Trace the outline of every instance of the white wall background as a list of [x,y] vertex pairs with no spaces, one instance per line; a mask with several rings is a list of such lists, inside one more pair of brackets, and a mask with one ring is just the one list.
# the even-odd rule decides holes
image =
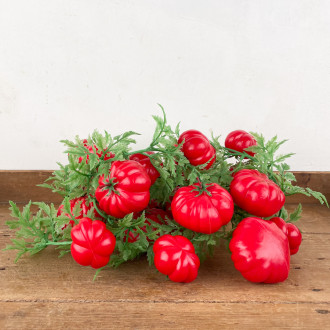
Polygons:
[[160,114],[156,103],[160,103],[166,108],[170,124],[182,123],[182,130],[196,128],[209,135],[210,129],[224,138],[231,130],[238,129],[261,132],[268,137],[275,135],[290,139],[282,151],[293,151],[297,155],[289,162],[294,170],[330,170],[330,0],[262,0],[210,1],[166,0],[161,1],[65,0],[48,1],[40,0],[0,0],[0,136],[1,140],[0,169],[56,169],[56,161],[66,162],[64,148],[58,141],[65,138],[72,138],[77,134],[84,137],[96,129],[106,129],[115,134],[128,130],[135,130],[144,134],[139,139],[138,148],[146,145],[152,135],[152,114]]

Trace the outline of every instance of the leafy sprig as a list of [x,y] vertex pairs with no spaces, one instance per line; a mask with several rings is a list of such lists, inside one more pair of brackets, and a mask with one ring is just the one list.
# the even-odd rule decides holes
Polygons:
[[16,238],[11,240],[12,244],[8,245],[4,250],[17,250],[18,252],[15,261],[16,263],[20,257],[26,253],[32,255],[39,252],[50,245],[68,245],[72,243],[68,241],[63,241],[63,234],[60,234],[57,229],[62,219],[56,216],[57,211],[53,204],[49,205],[42,202],[40,203],[32,203],[40,207],[35,216],[33,216],[31,210],[32,202],[31,201],[24,207],[22,213],[14,202],[10,201],[10,209],[13,220],[7,221],[6,223],[10,229],[16,229]]

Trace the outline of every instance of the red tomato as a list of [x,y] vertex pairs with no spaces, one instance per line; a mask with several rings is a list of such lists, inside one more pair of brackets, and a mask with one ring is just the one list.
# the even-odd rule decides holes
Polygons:
[[149,190],[151,185],[151,180],[147,173],[141,164],[131,160],[125,161],[116,161],[112,163],[109,176],[105,177],[102,175],[99,179],[99,185],[95,192],[95,197],[99,203],[99,207],[106,213],[117,218],[121,218],[130,213],[141,211],[146,208],[149,202],[150,196]]
[[290,254],[293,255],[297,253],[299,249],[300,245],[302,241],[302,237],[301,233],[297,227],[293,224],[292,223],[288,223],[287,225],[288,237],[290,249]]
[[169,276],[170,280],[177,282],[181,282],[188,283],[193,281],[197,277],[200,264],[200,261],[190,240],[183,236],[178,235],[174,236],[166,234],[156,240],[153,246],[155,267],[162,273]]
[[234,231],[233,236],[230,242],[229,247],[232,253],[231,257],[234,263],[235,268],[240,271],[244,278],[252,282],[276,283],[286,280],[289,274],[290,266],[290,254],[288,240],[286,236],[280,228],[273,222],[253,217],[249,217],[242,220]]
[[225,141],[225,147],[231,149],[235,150],[239,152],[244,152],[244,151],[248,154],[252,156],[254,156],[254,154],[256,154],[251,151],[245,151],[245,149],[251,146],[257,145],[257,143],[253,136],[249,133],[243,130],[236,130],[228,134]]
[[[96,154],[97,154],[99,158],[101,157],[103,153],[98,151],[98,149],[94,144],[94,149],[92,146],[88,145],[88,140],[86,139],[84,139],[83,142],[84,147],[91,153],[94,153],[94,150],[96,150]],[[109,152],[105,155],[104,160],[107,160],[113,158],[115,155],[113,153]],[[78,162],[81,163],[83,161],[84,157],[79,157]],[[89,159],[89,155],[87,155],[86,160],[86,164],[88,163]]]
[[103,267],[108,264],[110,257],[114,250],[116,242],[115,236],[108,230],[103,222],[97,220],[93,221],[89,218],[82,218],[78,225],[74,226],[71,232],[72,243],[71,246],[71,253],[75,261],[79,264],[85,266],[90,266],[97,269]]
[[210,143],[207,137],[200,132],[196,130],[188,130],[181,134],[177,143],[181,144],[184,140],[184,143],[181,149],[185,156],[191,164],[195,166],[204,164],[212,159],[209,163],[204,169],[209,169],[215,161],[216,157],[216,152],[214,147]]
[[[90,202],[87,206],[87,196],[82,196],[84,197],[81,197],[70,200],[70,208],[72,215],[74,209],[76,205],[80,205],[81,210],[79,214],[76,218],[76,219],[80,219],[86,216],[88,212],[93,206],[93,202]],[[57,216],[58,216],[62,215],[64,207],[64,206],[65,205],[61,204],[58,209]],[[94,214],[96,218],[103,219],[101,215],[99,215],[97,211],[94,208]],[[73,220],[70,220],[69,224],[73,227],[75,223]],[[70,214],[63,214],[69,218],[71,218]],[[66,224],[61,228],[64,229],[69,225]]]
[[[153,166],[148,156],[143,155],[143,154],[138,153],[130,156],[129,159],[135,161],[139,163],[144,167],[148,174],[151,180],[151,185],[155,183],[156,180],[160,175],[156,168]],[[154,152],[145,152],[148,154],[154,154]]]
[[148,205],[148,208],[161,208],[161,204],[156,200],[154,199],[150,199],[150,201]]
[[243,169],[234,174],[234,177],[230,186],[230,192],[235,203],[241,208],[251,214],[262,217],[268,217],[273,215],[281,209],[285,202],[285,196],[278,185],[277,185],[265,175],[256,170],[247,169]]
[[[149,225],[149,226],[152,225],[152,222],[155,222],[159,224],[166,224],[166,220],[167,218],[171,219],[171,217],[169,213],[161,209],[155,208],[145,209],[145,215],[146,219],[145,223]],[[129,232],[129,236],[128,241],[130,243],[136,242],[139,238],[139,234],[135,232],[135,230]],[[141,229],[146,233],[147,231],[146,226],[141,227]],[[139,214],[135,214],[134,217],[136,220],[141,214],[140,212]],[[152,240],[147,237],[147,241],[151,242]],[[125,242],[126,241],[126,237],[125,236],[124,241]],[[157,228],[153,228],[154,231]],[[126,233],[127,235],[127,230]]]
[[286,235],[288,239],[290,250],[290,254],[293,255],[297,253],[299,249],[300,245],[302,241],[302,237],[301,233],[297,227],[294,224],[290,223],[286,223],[283,219],[278,217],[273,217],[270,221],[274,222],[283,232]]
[[205,191],[200,194],[198,190],[201,186],[198,184],[180,188],[175,194],[171,204],[171,208],[174,220],[184,227],[197,232],[208,234],[214,233],[231,220],[234,210],[234,204],[231,196],[226,190],[216,183],[207,184],[207,190],[211,195],[210,197]]

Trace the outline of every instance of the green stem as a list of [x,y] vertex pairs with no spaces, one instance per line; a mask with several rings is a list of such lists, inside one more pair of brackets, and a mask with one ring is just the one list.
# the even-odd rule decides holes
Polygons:
[[113,225],[113,223],[112,219],[109,219],[109,216],[104,212],[99,209],[97,205],[97,200],[94,198],[92,198],[94,207],[96,210],[98,214],[99,214],[106,219],[107,219],[107,222],[111,224],[109,225]]
[[278,217],[282,218],[282,209],[284,208],[281,208],[278,214]]
[[90,174],[86,174],[79,171],[74,168],[71,169],[78,174],[79,174],[83,176],[85,176],[89,178],[92,176]]
[[[136,151],[132,151],[128,153],[127,152],[127,156],[131,156],[130,155],[139,153],[143,154],[147,152],[152,151],[165,152],[161,149],[155,148],[154,147],[150,145],[150,146],[144,149],[141,149]],[[147,154],[146,154],[146,156],[151,156]]]
[[223,147],[222,147],[225,151],[229,151],[228,152],[225,156],[229,156],[225,159],[235,156],[244,156],[246,158],[250,158],[248,159],[254,160],[254,157],[250,155],[245,152],[243,152],[243,153],[229,148]]
[[45,243],[47,246],[50,245],[67,245],[72,244],[72,241],[58,242],[52,242],[54,241]]

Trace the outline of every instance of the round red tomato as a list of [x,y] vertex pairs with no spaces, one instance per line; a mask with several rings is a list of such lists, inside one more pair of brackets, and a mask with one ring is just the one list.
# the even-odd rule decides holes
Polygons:
[[[139,163],[144,167],[148,174],[151,180],[151,185],[155,183],[156,180],[160,175],[156,168],[153,166],[148,156],[138,153],[130,156],[129,159],[135,161]],[[152,152],[145,152],[148,154],[155,154]]]
[[103,222],[97,220],[93,221],[89,218],[82,218],[78,225],[74,226],[71,232],[72,243],[71,246],[71,253],[75,261],[79,264],[85,266],[90,266],[97,269],[103,267],[108,264],[110,257],[114,250],[116,242],[115,236],[108,230]]
[[285,202],[285,196],[278,185],[277,185],[264,174],[256,170],[247,169],[243,169],[234,174],[234,177],[230,186],[230,192],[235,203],[241,208],[251,214],[262,217],[268,217],[273,215],[281,209]]
[[[88,140],[86,139],[84,139],[83,142],[84,147],[91,153],[94,153],[95,151],[99,158],[103,155],[103,152],[98,150],[98,149],[94,144],[93,148],[92,146],[88,144]],[[112,154],[114,153],[108,152],[107,153],[104,157],[104,160],[107,160],[112,158],[116,155]],[[83,161],[84,157],[79,157],[78,162],[80,163]],[[88,164],[89,160],[89,155],[87,155],[86,160],[86,164]]]
[[236,130],[228,134],[225,141],[225,147],[240,152],[244,152],[244,151],[248,154],[252,156],[255,156],[253,155],[256,154],[251,151],[245,151],[245,149],[251,146],[257,145],[257,143],[253,136],[249,133],[243,130]]
[[116,161],[112,163],[109,175],[105,178],[103,174],[99,179],[99,185],[95,192],[95,196],[99,204],[100,209],[112,216],[117,218],[121,218],[130,213],[141,211],[146,208],[149,202],[150,196],[149,190],[151,185],[151,180],[147,173],[141,164],[131,160],[125,161]]
[[179,145],[184,141],[184,143],[182,146],[182,151],[191,164],[195,166],[204,164],[211,160],[205,168],[205,169],[209,169],[215,161],[216,157],[216,152],[214,147],[210,143],[207,137],[200,132],[196,130],[188,130],[181,134],[178,140]]
[[167,235],[163,235],[155,241],[153,246],[155,267],[163,274],[168,275],[170,279],[175,282],[181,282],[188,283],[193,281],[197,277],[200,264],[200,261],[190,240],[183,236],[177,235],[178,236]]
[[278,217],[273,217],[270,221],[274,222],[283,232],[287,237],[288,239],[290,250],[290,254],[293,255],[297,253],[299,249],[300,245],[302,241],[302,237],[301,233],[297,227],[294,224],[285,222],[282,218]]
[[208,234],[214,233],[231,220],[234,210],[234,204],[231,196],[226,190],[216,183],[207,184],[206,192],[204,191],[200,194],[200,184],[180,188],[175,194],[171,204],[171,208],[174,220],[184,227],[197,232]]
[[[169,213],[161,209],[157,208],[150,208],[145,210],[145,219],[146,217],[145,223],[151,226],[153,222],[160,224],[166,224],[166,220],[167,218],[171,219],[171,217]],[[134,231],[130,231],[129,234],[128,242],[132,243],[137,241],[139,238],[139,234],[135,232],[135,229]],[[140,213],[139,213],[134,215],[134,219],[136,219],[142,214]],[[144,226],[140,229],[145,232],[147,232],[146,226]],[[147,241],[151,242],[152,240],[147,237]],[[124,241],[125,242],[126,241],[126,237],[125,236]],[[154,231],[157,228],[153,228]],[[126,233],[127,235],[127,230]]]
[[290,266],[290,254],[288,240],[286,236],[275,223],[254,217],[250,217],[242,220],[233,232],[233,236],[230,242],[229,247],[232,253],[231,257],[234,263],[235,268],[240,271],[244,278],[252,282],[276,283],[286,280],[289,274]]
[[287,236],[289,241],[290,249],[290,254],[293,255],[297,253],[301,244],[302,240],[302,235],[300,231],[295,225],[291,223],[287,223],[287,229],[288,233]]
[[[80,211],[76,219],[80,219],[86,216],[88,212],[93,206],[93,201],[88,204],[87,197],[88,196],[82,196],[84,197],[80,197],[70,200],[70,209],[73,216],[73,211],[76,206],[79,205]],[[61,216],[63,213],[64,206],[65,205],[61,204],[58,209],[57,216]],[[100,216],[94,208],[94,215],[96,218],[103,219],[101,215]],[[70,220],[69,223],[72,227],[76,223],[72,220]],[[69,218],[71,218],[70,214],[65,213],[64,215]],[[61,229],[65,229],[68,225],[66,223]]]

